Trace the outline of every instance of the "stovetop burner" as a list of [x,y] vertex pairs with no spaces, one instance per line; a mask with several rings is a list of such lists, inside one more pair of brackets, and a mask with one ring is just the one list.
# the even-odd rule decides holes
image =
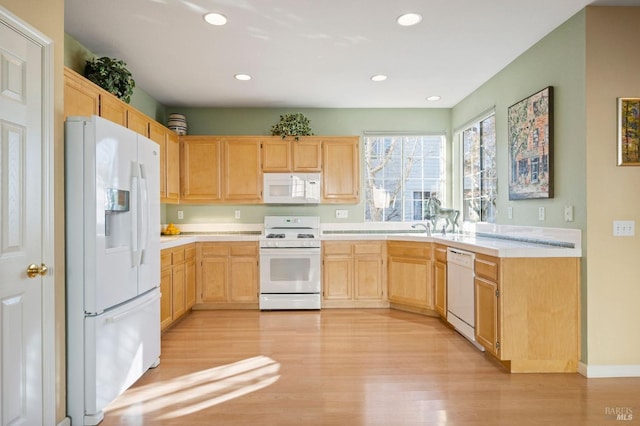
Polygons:
[[312,234],[308,233],[302,233],[297,235],[297,238],[314,238],[316,237]]
[[283,233],[272,234],[274,233],[266,235],[266,238],[285,238],[285,234]]

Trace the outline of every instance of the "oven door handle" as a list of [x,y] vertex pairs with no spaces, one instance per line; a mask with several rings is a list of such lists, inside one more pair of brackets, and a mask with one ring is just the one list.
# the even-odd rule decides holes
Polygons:
[[274,255],[278,256],[287,255],[295,255],[320,254],[322,248],[316,247],[306,247],[290,248],[268,247],[261,247],[259,251],[261,255]]

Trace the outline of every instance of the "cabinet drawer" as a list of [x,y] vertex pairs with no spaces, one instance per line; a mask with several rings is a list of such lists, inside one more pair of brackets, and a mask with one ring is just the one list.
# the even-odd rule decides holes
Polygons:
[[494,282],[498,282],[499,274],[499,258],[484,255],[480,254],[476,254],[475,265],[475,271],[476,275],[492,281]]
[[165,249],[161,251],[161,268],[163,269],[171,266],[171,264],[172,254],[170,249]]
[[353,247],[354,251],[354,254],[358,255],[367,254],[383,254],[383,248],[382,243],[378,242],[367,242],[365,243],[354,243]]
[[323,245],[323,253],[326,255],[351,255],[352,245],[350,242],[325,242]]
[[204,243],[202,247],[202,257],[219,256],[228,256],[229,251],[227,245],[215,244],[208,244]]
[[447,246],[435,245],[434,248],[434,256],[437,261],[446,262],[447,260]]
[[417,243],[405,242],[401,243],[397,242],[390,242],[388,246],[388,256],[408,257],[412,257],[422,259],[431,259],[431,243]]
[[252,244],[250,245],[234,245],[230,246],[230,256],[258,256],[258,248],[257,244]]
[[185,252],[184,248],[176,248],[172,253],[172,264],[174,265],[182,263],[184,263],[185,256]]

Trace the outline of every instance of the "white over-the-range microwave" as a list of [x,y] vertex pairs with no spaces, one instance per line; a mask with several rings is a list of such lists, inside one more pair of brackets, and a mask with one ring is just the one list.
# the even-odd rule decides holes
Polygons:
[[321,177],[320,173],[264,173],[263,178],[264,185],[263,192],[263,202],[266,204],[319,204],[321,195]]

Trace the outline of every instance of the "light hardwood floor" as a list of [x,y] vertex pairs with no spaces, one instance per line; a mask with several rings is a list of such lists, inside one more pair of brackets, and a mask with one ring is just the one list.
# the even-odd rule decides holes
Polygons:
[[[103,425],[442,425],[609,425],[640,424],[640,378],[608,379],[588,379],[577,374],[509,374],[496,362],[479,351],[438,319],[394,310],[382,309],[352,310],[327,309],[320,311],[195,311],[163,334],[161,366],[147,372],[136,384],[108,407]],[[616,420],[615,410],[633,416],[630,421]]]

